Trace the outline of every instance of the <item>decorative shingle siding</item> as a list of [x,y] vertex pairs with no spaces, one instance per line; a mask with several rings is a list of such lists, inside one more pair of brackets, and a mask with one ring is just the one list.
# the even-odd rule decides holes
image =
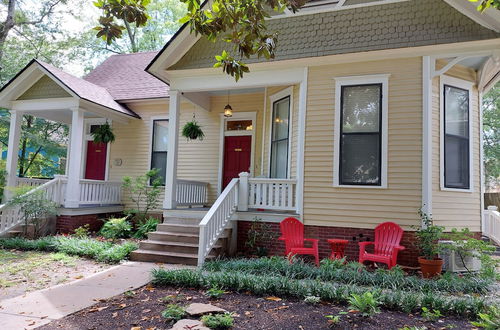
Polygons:
[[[459,12],[441,0],[413,0],[398,3],[377,5],[338,11],[334,11],[270,20],[268,26],[270,31],[279,31],[278,44],[275,60],[282,60],[360,52],[366,51],[410,47],[499,38],[500,34],[483,27]],[[214,56],[218,54],[224,49],[232,47],[222,42],[213,43],[202,37],[171,69],[190,69],[211,67],[214,62]],[[255,58],[247,59],[247,63],[263,61]]]
[[42,99],[47,98],[53,98],[70,97],[72,96],[68,93],[53,80],[47,76],[43,76],[31,87],[18,98],[18,100]]

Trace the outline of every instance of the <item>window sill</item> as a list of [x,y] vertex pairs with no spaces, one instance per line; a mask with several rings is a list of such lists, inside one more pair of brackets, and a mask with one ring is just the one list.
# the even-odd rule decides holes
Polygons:
[[387,185],[376,186],[370,185],[344,185],[334,184],[333,187],[338,188],[353,188],[372,189],[387,189]]
[[474,191],[474,189],[467,189],[455,188],[451,188],[441,187],[440,189],[441,191],[452,192],[458,192],[469,193],[473,193]]

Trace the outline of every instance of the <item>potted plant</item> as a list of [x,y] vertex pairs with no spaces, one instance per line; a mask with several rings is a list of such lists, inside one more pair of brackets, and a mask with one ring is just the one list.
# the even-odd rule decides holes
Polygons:
[[193,120],[185,124],[182,131],[182,135],[188,139],[188,141],[191,140],[195,140],[197,139],[201,141],[204,137],[204,134],[201,128],[201,126],[193,119]]
[[115,141],[115,136],[113,132],[111,127],[107,121],[106,123],[97,127],[91,134],[92,134],[93,142],[96,143],[111,143]]
[[420,209],[419,212],[422,222],[422,226],[417,229],[416,233],[417,243],[422,255],[418,259],[418,261],[424,278],[431,278],[440,274],[442,270],[443,260],[437,256],[440,251],[440,247],[439,240],[442,236],[444,231],[444,227],[434,225],[431,217]]

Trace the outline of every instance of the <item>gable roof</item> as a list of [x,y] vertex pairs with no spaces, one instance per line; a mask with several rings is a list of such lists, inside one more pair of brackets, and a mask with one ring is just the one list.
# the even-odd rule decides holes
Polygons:
[[141,118],[137,114],[126,107],[115,101],[108,91],[103,87],[94,84],[81,78],[79,78],[63,71],[47,63],[34,59],[28,66],[34,61],[49,73],[78,97],[82,99],[90,102],[124,114],[137,118]]
[[[435,10],[430,10],[414,31],[408,30],[409,26],[399,28],[397,21],[391,21],[394,17],[395,7],[407,5],[411,7],[408,12],[407,20],[414,23],[413,12],[425,6],[436,6],[443,8],[452,3],[465,3],[465,5],[454,5],[447,10],[455,17],[468,18],[467,26],[463,28],[452,21],[449,30],[443,33],[449,38],[443,43],[449,43],[483,39],[500,38],[500,14],[494,10],[490,10],[479,16],[474,6],[466,0],[347,0],[338,2],[338,7],[332,6],[328,9],[318,9],[318,11],[302,10],[297,13],[273,18],[270,22],[277,21],[284,21],[282,30],[289,36],[290,22],[295,19],[303,20],[305,24],[302,29],[294,30],[291,36],[286,38],[303,45],[296,50],[299,57],[309,57],[329,55],[325,50],[326,40],[321,40],[319,46],[304,45],[302,41],[308,41],[318,37],[313,32],[350,39],[349,35],[356,26],[351,23],[359,20],[352,16],[357,12],[364,13],[365,17],[358,21],[362,24],[357,24],[366,30],[361,33],[377,31],[376,35],[369,37],[365,35],[361,37],[365,47],[358,47],[357,40],[352,39],[341,42],[345,45],[351,45],[351,49],[343,49],[342,53],[346,53],[393,48],[419,46],[424,44],[423,39],[430,36],[434,37],[437,34],[423,27],[430,25],[426,21],[433,19],[434,25],[438,27],[442,25],[441,17],[435,18],[436,14]],[[206,48],[202,47],[203,64],[197,63],[190,67],[191,63],[185,63],[185,67],[180,63],[191,49],[203,42],[202,38],[191,33],[186,22],[166,44],[147,67],[146,71],[167,82],[169,77],[164,74],[164,69],[185,69],[212,66],[214,52],[219,50],[217,46],[211,43],[210,54],[205,54]],[[345,27],[339,30],[329,26],[330,21],[318,19],[318,16],[329,12],[337,13],[336,17],[348,16]],[[398,32],[396,36],[391,35],[389,39],[390,46],[384,47],[373,44],[381,40],[379,35],[385,33],[388,23],[391,31]],[[378,18],[386,18],[390,21],[386,24],[377,24],[375,29],[371,24]],[[311,22],[314,18],[324,29],[315,28]],[[438,36],[429,44],[438,44],[443,42]],[[306,34],[306,38],[298,41],[297,33]],[[280,33],[279,42],[279,48],[283,49],[283,38]],[[335,1],[317,1],[318,5],[323,2],[334,3]],[[416,34],[405,38],[407,32]],[[381,6],[389,9],[381,12]],[[247,60],[248,64],[256,61]],[[448,17],[444,15],[445,20],[449,21]],[[473,35],[474,30],[479,36]],[[204,1],[202,6],[208,2]]]
[[83,79],[96,85],[104,87],[115,100],[121,101],[143,99],[164,98],[168,97],[168,92],[169,86],[160,80],[145,72],[146,66],[151,62],[158,52],[143,52],[139,53],[114,55],[109,57],[86,76]]

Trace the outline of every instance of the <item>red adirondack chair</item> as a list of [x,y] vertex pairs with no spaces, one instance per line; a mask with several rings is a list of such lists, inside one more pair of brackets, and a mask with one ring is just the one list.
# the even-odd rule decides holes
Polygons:
[[[279,239],[285,241],[285,255],[290,259],[294,255],[313,255],[315,258],[315,262],[318,267],[319,265],[318,239],[310,239],[304,238],[304,225],[300,221],[292,217],[290,217],[285,219],[280,223],[280,227],[282,235]],[[311,242],[313,247],[305,247],[305,242]]]
[[[399,251],[403,250],[406,248],[399,245],[403,235],[403,231],[401,227],[392,222],[386,222],[378,225],[375,229],[375,238],[374,242],[360,242],[359,262],[370,261],[383,263],[387,264],[388,268],[390,269],[396,265]],[[369,253],[365,251],[367,245],[374,245],[374,253]]]

